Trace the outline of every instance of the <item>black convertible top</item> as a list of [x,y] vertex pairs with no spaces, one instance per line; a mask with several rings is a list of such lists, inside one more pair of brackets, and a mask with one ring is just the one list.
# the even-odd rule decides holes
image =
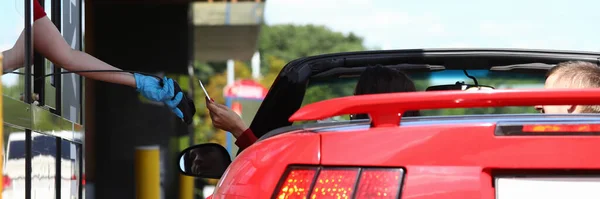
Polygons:
[[600,63],[600,52],[559,51],[539,50],[499,49],[410,49],[406,50],[368,51],[327,54],[297,59],[289,63],[281,72],[284,73],[298,71],[306,71],[306,67],[310,68],[311,72],[311,78],[326,78],[332,75],[346,74],[355,72],[361,73],[365,66],[379,64],[393,67],[404,70],[427,70],[431,71],[449,69],[477,69],[511,71],[520,72],[541,72],[549,69],[558,63],[566,61],[586,61],[596,63]]

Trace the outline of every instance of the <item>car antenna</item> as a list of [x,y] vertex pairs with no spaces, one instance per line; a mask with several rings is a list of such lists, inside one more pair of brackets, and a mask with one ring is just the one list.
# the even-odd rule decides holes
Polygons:
[[473,80],[476,87],[480,86],[478,84],[478,83],[477,79],[473,76],[469,75],[467,71],[465,70],[463,70],[464,74],[469,78]]

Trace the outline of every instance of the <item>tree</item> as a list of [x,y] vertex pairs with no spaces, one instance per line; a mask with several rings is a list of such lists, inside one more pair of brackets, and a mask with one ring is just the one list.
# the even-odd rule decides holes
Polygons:
[[324,26],[316,25],[296,25],[287,24],[283,25],[275,25],[271,26],[265,25],[261,28],[261,33],[259,37],[259,51],[262,56],[261,62],[266,64],[263,68],[263,74],[267,74],[274,71],[268,71],[272,68],[269,61],[269,56],[276,57],[286,63],[298,58],[328,53],[355,51],[361,51],[366,49],[363,43],[363,38],[359,37],[352,33],[345,35],[342,33],[333,31]]

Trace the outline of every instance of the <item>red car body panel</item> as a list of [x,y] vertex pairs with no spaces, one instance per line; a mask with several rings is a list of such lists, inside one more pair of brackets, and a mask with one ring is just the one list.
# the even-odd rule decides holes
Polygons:
[[522,169],[537,168],[583,169],[600,168],[600,158],[589,158],[596,154],[595,149],[600,149],[600,136],[500,136],[494,135],[495,124],[456,124],[454,125],[444,125],[374,128],[367,131],[320,133],[322,140],[321,163],[325,165],[395,166],[421,165],[434,166],[480,166],[488,168],[518,168]]
[[321,132],[322,142],[322,165],[374,166],[383,167],[406,167],[406,173],[403,187],[402,198],[434,198],[438,199],[463,198],[472,198],[491,199],[495,198],[491,172],[497,169],[507,170],[512,169],[600,169],[600,159],[594,158],[596,151],[600,150],[600,136],[498,136],[494,135],[496,125],[491,123],[472,124],[393,127],[374,128],[368,131],[332,132]]
[[282,174],[285,170],[288,164],[301,164],[318,165],[320,156],[320,139],[318,134],[312,133],[294,133],[284,136],[279,136],[266,140],[254,144],[239,154],[225,172],[224,176],[218,184],[212,197],[214,199],[229,198],[270,198]]

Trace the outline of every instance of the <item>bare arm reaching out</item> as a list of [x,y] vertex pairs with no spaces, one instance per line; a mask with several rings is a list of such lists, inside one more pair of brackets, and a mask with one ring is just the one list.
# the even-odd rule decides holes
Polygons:
[[[34,22],[33,29],[34,49],[35,49],[55,64],[67,70],[73,71],[88,70],[120,70],[120,69],[110,65],[84,52],[72,49],[66,42],[60,33],[48,17],[44,16]],[[24,66],[24,30],[19,37],[13,48],[3,52],[4,57],[3,64],[4,71],[11,71]],[[79,74],[88,78],[108,82],[125,85],[136,88],[136,82],[133,74],[121,72],[109,73],[87,73],[83,72]]]
[[[120,70],[84,52],[73,50],[66,42],[51,21],[46,16],[35,21],[33,28],[34,48],[40,53],[46,57],[51,61],[67,70],[75,71],[80,70]],[[81,73],[79,74],[92,79],[130,86],[136,88],[136,82],[133,74],[120,72],[116,72],[114,73]]]

